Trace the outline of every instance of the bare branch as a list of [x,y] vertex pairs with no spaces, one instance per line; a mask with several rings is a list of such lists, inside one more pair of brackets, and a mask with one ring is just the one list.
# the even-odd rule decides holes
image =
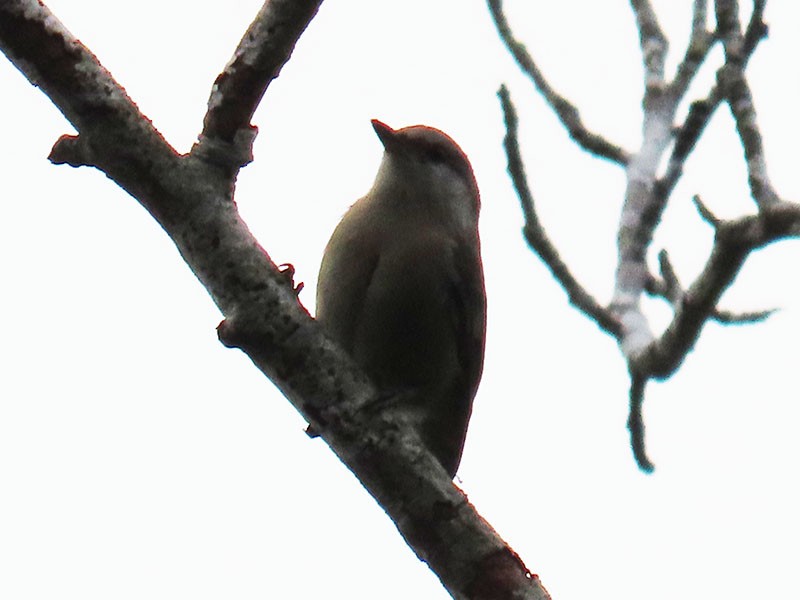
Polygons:
[[760,323],[766,320],[780,309],[773,308],[761,311],[757,311],[741,313],[736,313],[731,311],[721,310],[715,310],[711,317],[711,319],[724,325],[743,325]]
[[217,138],[224,142],[233,143],[238,132],[249,128],[250,121],[268,86],[279,74],[283,66],[289,59],[297,40],[317,12],[322,0],[270,0],[265,2],[240,42],[232,58],[215,82],[208,104],[209,108],[204,120],[204,128],[201,138]]
[[[644,107],[644,133],[641,150],[632,157],[628,170],[628,183],[619,232],[619,261],[612,306],[623,324],[622,350],[629,357],[636,354],[652,341],[646,318],[639,309],[638,300],[647,283],[646,253],[667,201],[682,172],[682,167],[722,98],[722,85],[715,86],[706,100],[693,103],[684,126],[678,130],[666,174],[662,179],[656,179],[656,169],[669,143],[665,130],[671,126],[679,98],[663,91],[659,85],[648,85],[645,92]],[[647,72],[651,81],[659,82],[661,56],[658,49],[666,50],[666,44],[649,2],[632,0],[640,30],[641,44],[646,57],[651,57]],[[767,203],[772,192],[766,174],[766,167],[760,147],[760,136],[754,135],[755,121],[749,126],[748,117],[754,117],[751,98],[749,103],[740,102],[735,110],[742,113],[738,121],[740,130],[747,130],[752,141],[750,154],[745,143],[751,186]],[[726,17],[728,38],[740,40],[731,46],[741,47],[737,82],[746,84],[742,69],[757,45],[758,37],[753,34],[751,46],[744,46],[744,37],[735,38],[739,20]],[[672,92],[685,90],[689,80],[679,82],[680,77],[688,78],[692,73],[688,65],[676,78]],[[699,39],[698,24],[704,17],[705,7],[696,3],[693,24],[694,33]],[[748,30],[759,31],[760,13],[754,13]],[[744,98],[743,86],[737,84],[738,98]],[[718,73],[723,74],[728,68],[727,64]]]
[[[752,96],[744,71],[748,54],[745,37],[742,33],[738,15],[738,2],[734,0],[716,0],[716,11],[719,34],[723,41],[726,63],[718,72],[717,79],[721,92],[731,109],[744,150],[748,171],[748,178],[752,195],[760,210],[779,201],[778,195],[773,188],[768,175],[766,160]],[[759,14],[758,22],[762,22]]]
[[[779,240],[792,237],[800,237],[800,205],[783,201],[763,209],[758,215],[744,217],[733,221],[720,221],[717,226],[714,246],[704,269],[695,281],[682,296],[672,321],[662,335],[639,354],[631,359],[632,369],[644,376],[665,379],[675,372],[694,345],[705,323],[713,314],[719,298],[733,281],[751,252]],[[751,313],[751,315],[760,315],[765,313]],[[724,312],[720,321],[725,319]]]
[[640,43],[645,71],[645,84],[646,90],[655,89],[662,90],[665,84],[664,73],[665,56],[668,50],[668,42],[659,24],[649,0],[629,0],[634,11],[640,38]]
[[690,37],[689,48],[695,46],[704,42],[708,35],[707,24],[708,0],[694,0],[693,11],[692,25]]
[[677,302],[683,292],[679,279],[675,270],[670,261],[669,256],[666,250],[662,250],[659,254],[659,263],[660,269],[666,288],[665,298],[671,302]]
[[682,98],[700,67],[706,59],[715,40],[713,34],[707,30],[707,6],[708,0],[695,0],[693,12],[692,28],[689,41],[683,59],[679,65],[674,80],[670,83],[671,93],[678,98]]
[[646,473],[651,473],[654,469],[654,465],[649,459],[646,453],[645,434],[645,427],[642,412],[645,390],[647,379],[631,371],[631,384],[629,394],[629,409],[628,428],[630,433],[631,447],[637,464],[642,471]]
[[487,0],[489,8],[501,38],[524,73],[530,77],[536,87],[557,115],[569,133],[571,138],[586,151],[598,157],[607,159],[621,165],[627,164],[629,157],[628,152],[597,134],[588,130],[582,122],[578,109],[551,87],[523,44],[515,39],[503,12],[502,5],[502,0]]
[[710,208],[705,205],[699,195],[693,195],[693,202],[700,216],[716,230],[719,226],[721,222],[719,218],[712,212]]
[[[689,112],[682,126],[676,128],[675,144],[667,166],[667,171],[658,184],[666,198],[670,195],[682,173],[683,165],[696,144],[723,98],[719,85],[714,85],[705,99],[695,101],[690,106]],[[767,28],[762,20],[765,1],[757,0],[744,37],[743,69],[755,51],[759,42],[766,36]],[[677,84],[680,74],[680,67],[679,72],[673,85]]]
[[[659,254],[659,262],[663,280],[659,280],[654,277],[648,283],[647,290],[651,295],[663,298],[674,308],[679,308],[685,293],[675,270],[670,261],[666,250],[662,250]],[[778,309],[771,309],[741,313],[717,309],[715,308],[709,316],[709,319],[725,325],[733,325],[752,324],[762,322],[775,313]]]
[[508,91],[503,85],[498,93],[502,106],[506,128],[504,142],[508,163],[508,170],[520,200],[525,220],[523,232],[528,244],[539,256],[568,295],[570,303],[596,322],[599,327],[614,337],[620,336],[620,326],[611,313],[594,299],[577,280],[563,261],[541,225],[537,216],[533,196],[528,185],[519,149],[517,133],[518,127],[518,119]]
[[767,37],[768,33],[768,27],[763,20],[763,16],[766,4],[766,0],[754,0],[753,5],[753,10],[744,35],[744,48],[745,60],[748,60],[753,53],[756,47],[760,41]]
[[[708,0],[694,0],[690,40],[672,82],[666,82],[664,71],[668,42],[650,0],[629,0],[636,18],[645,72],[642,143],[637,152],[626,156],[626,190],[618,232],[618,259],[613,296],[608,310],[614,318],[615,333],[632,375],[630,422],[634,454],[643,470],[653,469],[645,453],[641,408],[646,382],[651,378],[666,378],[681,364],[708,319],[728,324],[757,322],[768,317],[773,310],[737,314],[716,309],[716,302],[738,273],[749,252],[779,237],[794,236],[794,206],[781,202],[780,218],[775,211],[754,223],[755,217],[729,222],[722,222],[696,197],[698,212],[718,231],[714,249],[701,276],[687,291],[683,289],[665,251],[660,254],[661,279],[651,275],[646,260],[655,230],[687,160],[723,98],[731,105],[745,150],[752,189],[762,211],[779,202],[769,183],[751,95],[742,71],[767,30],[762,20],[765,0],[756,0],[746,33],[742,35],[735,0],[716,0],[718,29],[711,33],[707,27]],[[525,237],[568,292],[572,283],[557,273],[563,266],[538,222],[516,148],[515,119],[508,117],[511,109],[506,90],[501,90],[507,126],[506,148],[510,169],[526,215]],[[692,103],[683,125],[674,129],[675,112],[714,44],[721,38],[725,44],[726,64],[718,70],[718,81],[706,98]],[[514,39],[503,16],[500,0],[487,0],[503,41],[546,98],[554,94],[523,46]],[[654,336],[640,302],[643,292],[665,298],[674,308],[673,321],[660,337]],[[671,144],[672,148],[665,175],[659,178],[656,172]],[[756,236],[748,227],[772,232],[764,236]],[[593,309],[579,306],[588,315]]]

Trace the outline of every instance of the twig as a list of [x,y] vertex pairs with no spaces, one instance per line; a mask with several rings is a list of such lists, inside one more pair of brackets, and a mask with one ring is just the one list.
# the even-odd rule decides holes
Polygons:
[[642,413],[642,409],[647,378],[631,372],[631,384],[629,394],[629,408],[628,427],[630,434],[630,440],[631,446],[636,463],[643,472],[650,473],[654,471],[654,465],[649,459],[646,452],[645,433],[645,427]]
[[683,292],[679,279],[675,270],[670,261],[669,256],[666,250],[661,250],[658,257],[660,270],[666,287],[666,298],[672,303],[678,302]]
[[715,310],[711,317],[711,319],[724,325],[743,325],[760,323],[764,321],[780,310],[776,308],[759,311],[741,313],[736,313],[731,311],[721,310]]
[[[758,215],[749,216],[730,221],[718,221],[714,245],[710,256],[700,275],[682,296],[672,321],[660,337],[639,354],[632,358],[632,369],[644,376],[665,379],[676,371],[696,342],[705,323],[712,315],[720,297],[733,281],[751,252],[781,239],[800,237],[800,204],[782,201],[760,211]],[[751,317],[766,315],[774,311],[763,311],[759,313],[750,313]],[[725,320],[725,312],[720,320]],[[751,318],[754,322],[760,318]]]
[[524,235],[529,245],[539,256],[568,295],[570,303],[596,322],[600,328],[615,337],[620,336],[620,325],[609,310],[600,305],[575,278],[548,237],[537,216],[533,196],[528,185],[518,143],[518,120],[515,108],[506,87],[502,85],[498,92],[504,116],[506,131],[504,142],[508,163],[508,170],[520,201],[525,219]]
[[719,33],[723,41],[726,65],[718,71],[717,81],[735,119],[737,130],[743,146],[748,170],[748,179],[752,196],[760,210],[780,201],[770,181],[753,99],[744,70],[747,54],[746,38],[742,33],[738,15],[738,3],[734,0],[716,0],[716,11]]
[[629,0],[634,11],[639,32],[640,44],[645,72],[645,90],[655,89],[660,90],[664,88],[665,84],[664,66],[666,54],[668,50],[668,42],[659,24],[649,0]]
[[502,5],[502,0],[487,0],[489,8],[500,36],[502,40],[524,73],[530,77],[536,87],[557,115],[573,140],[586,151],[596,156],[607,159],[621,165],[628,164],[630,154],[619,146],[608,141],[602,135],[589,131],[583,123],[578,109],[551,87],[523,44],[515,39],[503,12]]
[[[662,279],[651,278],[646,289],[651,295],[663,298],[674,308],[678,308],[683,299],[685,292],[682,286],[666,250],[662,250],[659,254],[659,262]],[[709,319],[724,325],[738,325],[751,324],[763,322],[779,309],[771,309],[739,313],[715,308],[709,316]]]
[[753,11],[749,20],[744,36],[744,49],[745,61],[751,56],[759,42],[768,36],[768,27],[763,20],[764,11],[766,6],[766,0],[754,0],[753,5]]
[[670,85],[671,93],[677,97],[683,97],[687,90],[689,85],[708,55],[714,41],[714,35],[707,30],[707,8],[708,0],[694,0],[692,27],[688,44],[683,59],[677,69],[674,79]]
[[709,207],[704,204],[700,196],[696,194],[693,197],[693,202],[702,219],[712,226],[716,230],[722,221],[713,213]]

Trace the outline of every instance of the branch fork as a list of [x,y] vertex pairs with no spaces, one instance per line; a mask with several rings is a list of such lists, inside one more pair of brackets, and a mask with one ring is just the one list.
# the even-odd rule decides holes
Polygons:
[[[707,30],[708,0],[694,0],[690,39],[673,78],[667,81],[664,66],[669,45],[650,0],[630,0],[638,29],[644,76],[642,143],[637,151],[622,150],[598,135],[585,131],[574,139],[585,151],[625,168],[627,184],[618,229],[618,259],[613,296],[607,308],[600,305],[575,278],[548,237],[538,217],[518,148],[516,112],[508,91],[503,85],[499,93],[505,121],[508,170],[523,208],[526,239],[566,291],[572,304],[617,341],[631,376],[629,426],[634,457],[642,470],[650,473],[654,466],[646,455],[641,410],[646,385],[649,379],[667,379],[681,366],[709,319],[726,324],[756,323],[767,318],[774,310],[735,314],[718,308],[718,300],[736,277],[751,252],[776,240],[800,236],[800,206],[781,199],[770,182],[752,95],[745,74],[745,66],[768,30],[762,19],[766,0],[755,0],[748,25],[743,34],[736,0],[715,0],[716,30]],[[730,221],[719,220],[697,196],[694,201],[701,217],[715,229],[714,246],[699,277],[684,290],[665,250],[659,256],[661,278],[651,275],[646,260],[657,226],[688,159],[714,113],[723,101],[730,107],[745,155],[751,194],[759,213]],[[563,123],[562,106],[575,107],[552,90],[545,77],[521,43],[515,39],[502,11],[502,0],[486,0],[500,35],[508,50]],[[717,82],[704,97],[693,101],[682,124],[675,125],[676,110],[688,93],[689,86],[716,43],[722,44],[725,59],[717,72]],[[664,331],[655,336],[639,302],[645,293],[664,298],[673,308],[673,319]],[[658,166],[669,156],[664,174],[659,176]],[[601,144],[586,144],[587,138],[604,140]]]

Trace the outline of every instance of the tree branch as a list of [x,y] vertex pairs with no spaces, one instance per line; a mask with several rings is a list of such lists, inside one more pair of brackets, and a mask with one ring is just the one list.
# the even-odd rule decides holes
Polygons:
[[646,90],[653,88],[658,89],[663,89],[665,82],[664,66],[666,54],[668,50],[668,43],[649,0],[630,0],[636,19],[640,37],[640,44],[645,72],[645,86]]
[[[742,33],[738,15],[738,2],[734,0],[716,0],[716,11],[719,33],[723,41],[726,65],[718,71],[718,85],[732,112],[744,150],[748,171],[748,178],[752,195],[760,210],[779,201],[778,196],[771,184],[768,174],[766,160],[752,96],[744,71],[748,55],[745,37]],[[754,14],[758,9],[758,2]]]
[[635,371],[646,377],[665,379],[677,370],[697,340],[705,323],[713,313],[720,297],[733,281],[751,252],[779,240],[794,237],[800,237],[800,205],[782,201],[761,210],[760,214],[729,221],[721,221],[717,223],[714,245],[710,256],[700,275],[682,296],[672,321],[662,335],[639,354],[631,358],[631,364]]
[[523,44],[515,39],[503,12],[502,0],[488,0],[489,9],[502,40],[524,73],[530,77],[537,89],[545,99],[559,118],[573,140],[586,151],[598,157],[607,159],[621,165],[627,164],[630,156],[624,149],[608,141],[600,135],[588,130],[582,121],[578,109],[551,87]]
[[238,132],[249,128],[251,119],[271,81],[277,78],[283,66],[289,59],[297,41],[317,12],[323,0],[306,0],[299,2],[292,0],[267,0],[241,40],[232,58],[215,81],[208,103],[209,108],[204,120],[204,129],[199,139],[218,138],[221,142],[233,143]]
[[[455,598],[515,597],[542,600],[549,597],[539,581],[472,506],[406,424],[385,411],[364,410],[387,398],[376,389],[346,354],[331,342],[299,303],[290,281],[277,268],[242,220],[232,199],[235,168],[203,160],[202,152],[179,157],[92,54],[37,0],[8,0],[0,4],[0,48],[29,80],[42,89],[75,126],[80,134],[54,148],[54,155],[72,156],[77,164],[94,164],[135,197],[158,220],[225,317],[218,334],[225,345],[241,348],[261,371],[273,381],[382,506],[416,554],[428,564]],[[271,2],[266,8],[287,12],[273,15],[277,21],[301,19],[286,29],[299,36],[319,1],[295,1],[308,7],[302,11],[288,2]]]
[[707,57],[715,39],[713,34],[707,30],[707,10],[708,0],[694,0],[692,26],[689,41],[683,58],[677,69],[675,77],[671,84],[672,94],[678,97],[683,97],[697,72]]
[[651,473],[654,469],[654,465],[649,459],[646,452],[645,435],[645,426],[642,411],[647,378],[631,371],[631,384],[629,392],[629,409],[628,428],[630,433],[631,445],[635,461],[641,470],[646,473]]
[[594,321],[603,330],[615,337],[620,336],[620,326],[610,311],[599,304],[576,279],[562,259],[547,235],[538,218],[535,208],[533,196],[530,190],[519,150],[518,137],[518,120],[515,108],[506,87],[502,85],[498,93],[503,111],[506,129],[504,143],[508,164],[508,170],[520,201],[525,219],[523,231],[525,238],[532,250],[536,252],[568,295],[570,303]]
[[[663,279],[659,280],[653,276],[648,284],[647,292],[654,296],[660,297],[666,300],[674,309],[678,309],[685,295],[685,291],[681,285],[680,281],[670,261],[666,250],[662,250],[659,254],[659,263]],[[710,319],[726,325],[752,324],[764,321],[777,311],[777,309],[739,313],[717,309],[715,308],[709,316]]]
[[[665,174],[658,183],[663,194],[668,197],[673,190],[682,173],[684,163],[689,156],[723,98],[719,85],[714,85],[704,99],[694,101],[690,106],[688,114],[682,126],[676,127],[675,141]],[[760,42],[767,35],[767,27],[762,20],[765,1],[756,1],[744,38],[744,47],[742,68],[744,68]],[[715,33],[712,37],[715,41],[719,36]],[[719,80],[721,68],[716,76]],[[677,80],[681,72],[679,67]]]
[[[642,142],[637,152],[625,156],[626,190],[618,231],[618,258],[613,296],[609,308],[602,308],[576,281],[558,255],[538,221],[517,148],[516,119],[507,90],[500,89],[507,130],[505,145],[511,175],[527,221],[523,232],[530,246],[543,260],[570,297],[570,302],[617,338],[631,374],[631,443],[637,462],[644,471],[653,470],[645,452],[641,406],[647,379],[668,377],[680,366],[709,318],[725,324],[756,322],[767,318],[774,310],[737,314],[716,309],[717,300],[733,280],[750,252],[780,238],[795,236],[798,220],[796,205],[780,201],[770,183],[751,95],[743,69],[768,29],[762,19],[766,0],[754,0],[754,8],[744,35],[741,31],[736,0],[716,0],[717,31],[707,30],[708,0],[694,0],[690,40],[672,81],[667,81],[664,70],[668,44],[650,0],[630,0],[637,26],[644,70]],[[688,290],[683,290],[665,252],[660,255],[662,279],[655,278],[648,269],[646,258],[657,226],[686,161],[723,98],[730,105],[745,152],[752,194],[763,214],[734,221],[720,221],[696,198],[699,212],[717,231],[714,248],[702,274]],[[692,103],[681,127],[673,127],[676,111],[716,40],[723,40],[726,62],[718,71],[718,81],[706,98]],[[562,99],[550,87],[521,43],[515,40],[504,17],[501,0],[487,0],[503,42],[556,112]],[[674,308],[673,321],[658,339],[651,331],[649,321],[641,307],[641,297],[644,292],[664,297]],[[672,146],[665,174],[659,178],[657,169]]]
[[[632,358],[640,373],[662,379],[670,376],[678,368],[694,345],[707,319],[714,319],[724,323],[756,322],[767,318],[774,310],[737,315],[716,309],[716,303],[723,292],[734,280],[750,252],[779,239],[798,236],[798,205],[781,201],[772,187],[767,174],[765,159],[751,94],[743,72],[747,62],[767,30],[762,20],[764,3],[756,0],[746,33],[742,35],[738,15],[738,3],[734,0],[716,0],[717,30],[724,43],[726,63],[717,72],[717,82],[706,101],[693,104],[673,150],[673,159],[682,164],[708,122],[710,115],[724,96],[731,108],[746,155],[751,192],[761,212],[760,216],[748,217],[733,221],[720,221],[696,196],[694,200],[700,215],[716,229],[715,244],[704,270],[687,292],[680,295],[673,320],[658,340],[653,341],[641,354]],[[663,185],[672,185],[670,178]]]

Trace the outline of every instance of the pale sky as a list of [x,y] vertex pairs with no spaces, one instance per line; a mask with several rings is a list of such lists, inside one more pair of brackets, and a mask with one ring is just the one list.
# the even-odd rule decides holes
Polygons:
[[[800,531],[798,474],[800,284],[796,275],[800,244],[785,242],[753,255],[721,306],[737,310],[783,309],[763,325],[725,328],[711,323],[677,376],[648,388],[645,412],[652,476],[637,471],[628,445],[626,369],[613,341],[571,308],[543,265],[523,244],[519,206],[505,171],[497,87],[507,82],[520,111],[523,152],[543,223],[581,280],[604,303],[610,298],[623,171],[580,152],[501,46],[482,0],[413,0],[386,2],[326,2],[257,112],[256,161],[241,172],[236,199],[246,221],[276,262],[292,262],[306,287],[300,299],[311,308],[321,252],[339,217],[371,184],[383,150],[368,121],[375,116],[395,127],[423,123],[447,131],[471,157],[483,199],[481,227],[489,304],[488,356],[457,483],[557,600],[609,597],[625,600],[795,598]],[[427,567],[415,558],[384,513],[320,440],[308,440],[300,416],[242,354],[220,346],[214,329],[222,317],[158,226],[137,203],[97,170],[53,166],[45,159],[55,139],[74,130],[43,95],[4,59],[0,61],[0,178],[3,341],[0,360],[0,599],[167,599],[444,599],[449,597]],[[51,0],[49,7],[100,59],[175,148],[187,152],[199,132],[211,85],[261,4],[259,0],[118,2]],[[634,151],[640,135],[641,58],[629,3],[508,1],[513,25],[554,85],[577,105],[589,126]],[[690,204],[695,192],[721,217],[752,213],[742,154],[727,109],[721,108],[685,169],[649,258],[665,247],[685,284],[697,274],[708,254],[712,233]],[[791,2],[773,0],[765,15],[771,31],[748,68],[773,183],[786,199],[800,200],[797,172],[799,9]],[[672,44],[669,65],[674,67],[690,24],[690,0],[654,2]],[[646,305],[659,327],[670,313],[654,300]],[[704,96],[714,71],[708,68],[689,99]]]

